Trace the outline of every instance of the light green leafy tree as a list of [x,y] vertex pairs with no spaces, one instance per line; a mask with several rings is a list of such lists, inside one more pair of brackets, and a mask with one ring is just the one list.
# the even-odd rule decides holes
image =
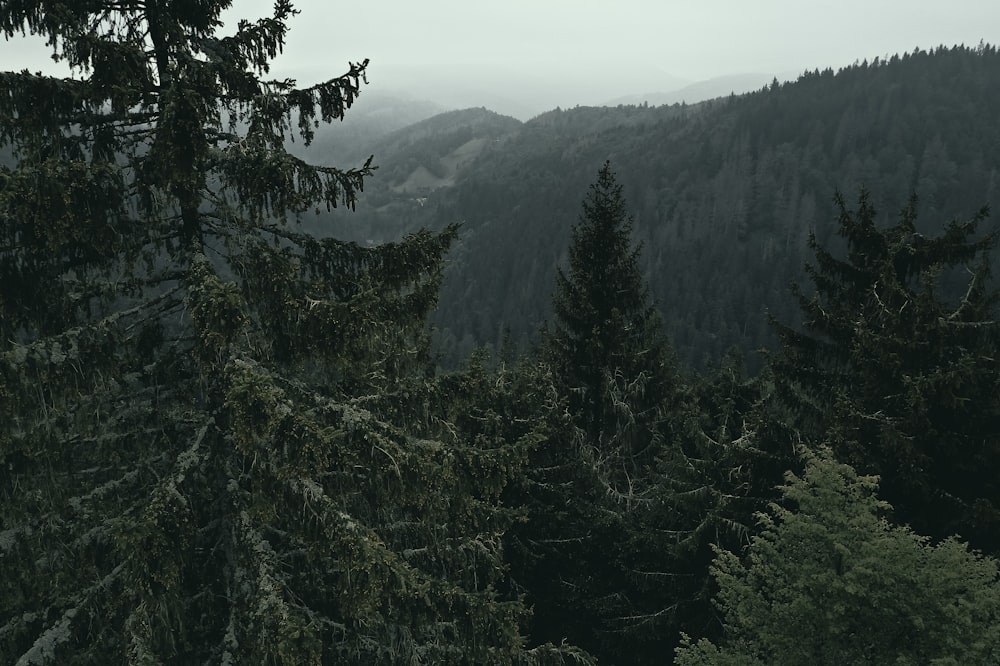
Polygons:
[[761,517],[762,533],[753,539],[746,563],[730,552],[719,551],[713,570],[720,589],[716,599],[725,621],[726,638],[718,645],[706,640],[685,640],[674,661],[678,666],[784,664],[990,664],[1000,659],[1000,585],[997,561],[971,551],[954,537],[935,544],[905,527],[892,526],[882,517],[890,507],[876,497],[877,478],[862,476],[823,453],[811,457],[801,478],[790,473],[782,490],[785,502]]
[[268,63],[282,48],[293,9],[288,0],[277,0],[270,18],[240,22],[233,36],[217,36],[228,0],[47,2],[0,2],[0,32],[9,40],[26,33],[44,36],[74,75],[63,79],[25,72],[0,72],[0,147],[11,151],[14,165],[0,168],[0,650],[0,662],[13,664],[174,663],[527,663],[543,655],[524,651],[518,629],[524,606],[493,591],[501,572],[500,536],[511,519],[497,508],[501,492],[519,457],[500,443],[487,450],[427,407],[431,373],[424,318],[436,300],[442,260],[455,231],[417,234],[398,243],[369,249],[300,232],[296,216],[317,207],[351,206],[371,168],[344,170],[307,164],[285,151],[287,140],[311,140],[317,123],[342,119],[364,80],[366,62],[349,65],[346,75],[308,87],[267,78]]

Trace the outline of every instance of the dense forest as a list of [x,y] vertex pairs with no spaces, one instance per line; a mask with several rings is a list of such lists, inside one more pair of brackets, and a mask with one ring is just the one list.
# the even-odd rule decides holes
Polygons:
[[62,79],[24,72],[0,72],[0,662],[14,664],[665,664],[994,664],[1000,660],[1000,294],[992,274],[1000,233],[984,207],[994,194],[998,58],[993,46],[920,51],[696,106],[556,110],[524,123],[481,109],[440,114],[401,128],[369,123],[335,159],[336,135],[321,128],[346,118],[364,90],[367,60],[314,87],[266,77],[295,9],[277,0],[273,14],[220,37],[222,1],[123,3],[0,3],[0,33],[45,35],[76,76]]
[[[518,345],[529,347],[550,310],[556,267],[565,256],[577,202],[602,160],[612,158],[635,217],[634,238],[646,246],[641,265],[681,362],[692,368],[708,367],[732,348],[744,352],[752,369],[762,366],[756,350],[777,345],[764,312],[792,322],[797,306],[787,287],[803,280],[811,231],[826,244],[836,245],[834,192],[852,195],[867,186],[885,225],[918,194],[922,232],[969,214],[997,196],[1000,161],[1000,92],[990,82],[1000,77],[1000,56],[991,48],[953,47],[907,53],[846,68],[805,73],[796,81],[691,106],[554,109],[523,124],[481,109],[445,114],[389,135],[371,147],[381,166],[360,198],[357,213],[326,224],[359,241],[396,239],[413,230],[462,223],[459,241],[450,254],[435,322],[445,365],[451,368],[480,344],[498,348],[508,329]],[[450,170],[462,145],[476,156]],[[441,179],[412,177],[426,169]]]

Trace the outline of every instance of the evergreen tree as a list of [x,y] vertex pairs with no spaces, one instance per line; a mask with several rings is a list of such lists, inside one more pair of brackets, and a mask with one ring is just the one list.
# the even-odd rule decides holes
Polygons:
[[788,423],[810,439],[829,442],[839,457],[865,473],[880,474],[885,497],[895,508],[897,519],[932,537],[941,538],[957,533],[977,547],[995,553],[1000,550],[1000,488],[995,471],[1000,465],[1000,359],[997,310],[998,295],[991,283],[989,257],[998,233],[976,234],[986,209],[966,222],[950,222],[939,236],[928,238],[917,232],[915,199],[903,212],[899,223],[880,230],[868,193],[862,191],[856,211],[850,211],[838,195],[839,233],[847,242],[846,257],[840,259],[811,240],[817,263],[807,268],[816,290],[812,297],[798,293],[804,319],[802,332],[777,324],[784,345],[781,353],[772,358],[777,394],[785,408]]
[[13,148],[13,167],[0,167],[0,469],[0,662],[25,664],[158,663],[508,663],[544,657],[523,651],[518,625],[525,609],[495,592],[502,568],[499,538],[511,518],[496,505],[518,454],[499,446],[486,449],[428,409],[430,367],[424,321],[436,297],[442,259],[455,229],[369,249],[300,232],[297,215],[317,207],[351,206],[371,167],[343,170],[306,164],[284,150],[294,135],[308,143],[317,123],[341,119],[358,94],[366,63],[351,64],[346,75],[309,87],[267,78],[268,62],[281,50],[293,8],[287,0],[276,0],[273,17],[240,24],[232,37],[216,36],[227,0],[50,3],[39,1],[0,3],[0,31],[8,40],[23,32],[44,36],[75,74],[65,80],[26,72],[0,74],[0,144]]
[[840,664],[995,664],[1000,653],[1000,588],[997,561],[968,551],[967,545],[951,537],[935,545],[904,527],[890,526],[882,516],[890,507],[876,497],[877,478],[858,476],[854,470],[824,453],[811,457],[801,478],[790,473],[782,490],[784,501],[760,516],[764,531],[753,539],[747,563],[728,551],[720,551],[712,570],[721,588],[716,599],[725,621],[726,635],[720,642],[685,640],[674,662],[681,666]]
[[531,460],[522,498],[528,512],[528,524],[514,532],[523,547],[521,565],[511,573],[525,588],[537,611],[530,635],[537,641],[567,639],[592,651],[602,663],[629,659],[631,635],[621,632],[621,618],[636,613],[635,584],[627,567],[637,511],[656,482],[655,466],[662,438],[669,435],[664,415],[674,408],[678,391],[672,357],[638,264],[640,249],[631,241],[631,222],[621,188],[606,161],[585,199],[579,223],[573,229],[568,272],[559,271],[554,302],[555,319],[545,336],[543,352],[552,370],[556,391],[567,407],[570,421],[555,429]]
[[732,360],[705,377],[698,378],[686,394],[680,425],[662,448],[658,461],[656,484],[635,518],[635,525],[629,535],[631,543],[622,548],[636,589],[632,627],[636,645],[648,649],[647,663],[652,663],[675,647],[681,631],[698,636],[717,636],[721,628],[710,601],[715,589],[709,570],[717,548],[742,554],[754,532],[753,515],[773,499],[773,490],[790,459],[770,453],[761,382],[744,378],[739,362]]
[[532,649],[552,652],[552,644],[561,646],[566,658],[578,663],[589,663],[592,657],[564,643],[593,646],[593,635],[574,629],[594,627],[588,606],[572,605],[567,599],[581,600],[566,585],[588,551],[586,538],[565,537],[575,529],[589,529],[595,518],[592,512],[601,490],[590,468],[563,448],[572,444],[572,427],[564,400],[558,395],[550,368],[534,359],[513,366],[504,360],[491,370],[486,367],[486,353],[477,352],[466,369],[443,376],[437,393],[447,407],[448,420],[475,439],[478,448],[486,451],[507,450],[506,468],[520,472],[502,487],[503,505],[516,513],[516,520],[503,536],[505,560],[510,568],[503,587],[510,598],[523,598],[533,613],[524,622]]
[[610,524],[622,526],[617,513],[605,511],[608,495],[590,456],[583,453],[565,398],[560,395],[550,367],[536,360],[525,360],[516,370],[502,373],[495,384],[505,386],[510,395],[503,400],[515,423],[531,424],[531,432],[538,439],[528,452],[523,474],[504,489],[504,504],[516,508],[522,518],[504,534],[505,554],[509,567],[509,588],[513,595],[521,595],[532,610],[526,632],[532,645],[572,643],[583,647],[604,660],[602,633],[607,605],[597,600],[614,589],[621,577],[616,573],[614,552],[600,549],[598,544],[609,545]]
[[622,192],[609,163],[605,162],[583,203],[581,218],[572,231],[568,272],[559,269],[553,302],[554,320],[545,338],[545,351],[561,388],[568,397],[570,411],[611,483],[627,485],[627,479],[652,460],[655,451],[653,433],[660,409],[675,387],[673,363],[660,321],[639,267],[640,246],[634,246],[631,237],[632,222]]

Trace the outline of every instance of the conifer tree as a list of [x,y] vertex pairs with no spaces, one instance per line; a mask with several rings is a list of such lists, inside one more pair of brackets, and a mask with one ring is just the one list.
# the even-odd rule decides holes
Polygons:
[[543,354],[551,368],[557,393],[565,403],[572,422],[555,429],[530,462],[522,500],[528,508],[528,524],[514,532],[524,547],[521,567],[512,572],[526,587],[529,599],[546,612],[535,618],[532,633],[536,640],[558,640],[561,635],[593,652],[602,661],[625,658],[632,637],[620,632],[620,617],[635,613],[635,586],[627,567],[637,509],[657,482],[656,463],[663,437],[669,435],[664,413],[672,409],[678,392],[672,356],[639,266],[640,248],[631,240],[631,222],[621,188],[607,161],[585,197],[579,223],[573,228],[568,271],[559,270],[553,303],[555,318],[545,336]]
[[435,302],[443,257],[455,229],[370,249],[300,232],[297,215],[315,207],[352,206],[371,166],[345,170],[306,164],[284,150],[293,137],[309,142],[317,123],[341,119],[358,94],[368,61],[349,65],[347,74],[310,87],[266,78],[269,62],[282,48],[293,5],[277,0],[271,18],[240,22],[233,36],[217,36],[228,0],[51,3],[40,0],[0,4],[0,32],[9,40],[24,32],[43,36],[74,74],[65,80],[21,71],[0,73],[0,145],[13,148],[14,166],[0,168],[0,571],[0,662],[29,664],[154,663],[507,663],[537,658],[523,650],[517,626],[524,607],[495,593],[502,565],[498,539],[510,519],[497,510],[498,496],[516,466],[494,463],[515,453],[480,449],[461,430],[426,412],[429,372],[424,317]]
[[602,656],[605,605],[598,600],[621,581],[615,567],[615,553],[607,548],[612,526],[622,527],[616,513],[603,510],[608,503],[606,488],[590,456],[583,454],[565,397],[560,394],[550,368],[536,359],[523,361],[516,369],[501,374],[494,383],[509,392],[503,403],[515,422],[530,424],[535,443],[528,451],[523,473],[503,490],[504,505],[515,507],[522,517],[504,534],[504,551],[509,567],[509,586],[512,594],[521,595],[533,611],[526,626],[530,645],[571,643],[583,647],[596,656]]
[[772,499],[772,490],[787,462],[765,452],[766,433],[763,426],[761,382],[746,379],[739,364],[732,362],[706,376],[698,378],[686,392],[683,406],[673,420],[678,423],[659,453],[655,484],[632,518],[632,529],[628,532],[622,560],[634,588],[628,622],[620,622],[623,631],[631,636],[636,654],[645,658],[634,663],[659,663],[676,645],[682,631],[701,637],[717,635],[721,628],[711,603],[714,586],[709,569],[717,547],[739,554],[746,547],[754,526],[753,515]]
[[620,187],[609,162],[605,162],[582,204],[583,211],[572,233],[568,272],[559,269],[553,303],[555,317],[545,338],[545,351],[577,423],[596,458],[614,483],[620,483],[653,458],[654,450],[652,433],[663,403],[675,388],[673,361],[660,320],[639,267],[640,248],[631,240],[632,222]]
[[868,193],[861,192],[857,210],[849,211],[839,195],[839,235],[847,241],[846,257],[839,258],[810,239],[817,263],[807,269],[815,287],[815,295],[798,294],[803,314],[803,331],[776,325],[784,343],[782,352],[772,358],[777,395],[787,411],[788,423],[813,441],[828,441],[838,456],[862,472],[881,475],[883,495],[895,508],[897,519],[932,537],[943,538],[957,533],[977,547],[996,553],[1000,547],[1000,488],[995,471],[1000,465],[1000,342],[998,335],[998,295],[991,281],[989,260],[998,232],[976,233],[987,213],[985,209],[968,221],[949,223],[937,237],[925,237],[917,232],[915,199],[894,226],[880,230]]
[[443,376],[437,390],[446,407],[450,422],[476,438],[478,449],[507,451],[507,467],[524,470],[502,488],[503,505],[516,514],[516,520],[504,534],[504,554],[508,567],[503,588],[510,598],[522,598],[532,611],[524,624],[529,644],[537,650],[549,650],[548,644],[560,645],[565,657],[576,663],[590,663],[591,656],[568,644],[594,646],[593,637],[586,632],[594,627],[587,605],[571,602],[582,600],[564,585],[573,575],[582,558],[590,552],[588,540],[566,536],[579,528],[588,529],[594,518],[595,498],[602,494],[592,469],[566,452],[571,443],[572,424],[563,398],[559,396],[549,367],[535,359],[512,365],[505,361],[488,370],[485,353],[476,353],[466,369]]

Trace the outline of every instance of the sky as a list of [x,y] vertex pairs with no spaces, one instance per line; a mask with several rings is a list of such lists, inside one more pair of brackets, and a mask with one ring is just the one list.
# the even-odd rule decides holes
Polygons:
[[[301,14],[293,19],[285,52],[275,64],[274,73],[308,83],[344,72],[347,62],[370,58],[369,83],[385,92],[404,88],[415,96],[469,99],[474,106],[477,94],[483,105],[527,98],[536,106],[594,104],[626,95],[674,90],[686,84],[722,76],[752,74],[762,77],[794,78],[806,69],[838,68],[861,60],[942,45],[1000,43],[1000,0],[602,0],[365,0],[350,3],[331,0],[294,0]],[[7,69],[36,68],[47,56],[43,46],[0,43],[0,67]],[[270,12],[272,0],[235,0],[226,18],[257,18]]]
[[[302,12],[291,26],[287,63],[306,64],[323,52],[335,60],[371,58],[373,65],[485,64],[558,71],[571,67],[598,66],[602,69],[655,68],[682,79],[695,80],[751,71],[795,71],[844,65],[866,58],[944,44],[995,42],[1000,38],[1000,2],[994,0],[509,0],[486,2],[471,0],[366,0],[349,4],[325,0],[298,0],[295,4]],[[261,13],[271,5],[266,0],[236,0],[233,12]]]

